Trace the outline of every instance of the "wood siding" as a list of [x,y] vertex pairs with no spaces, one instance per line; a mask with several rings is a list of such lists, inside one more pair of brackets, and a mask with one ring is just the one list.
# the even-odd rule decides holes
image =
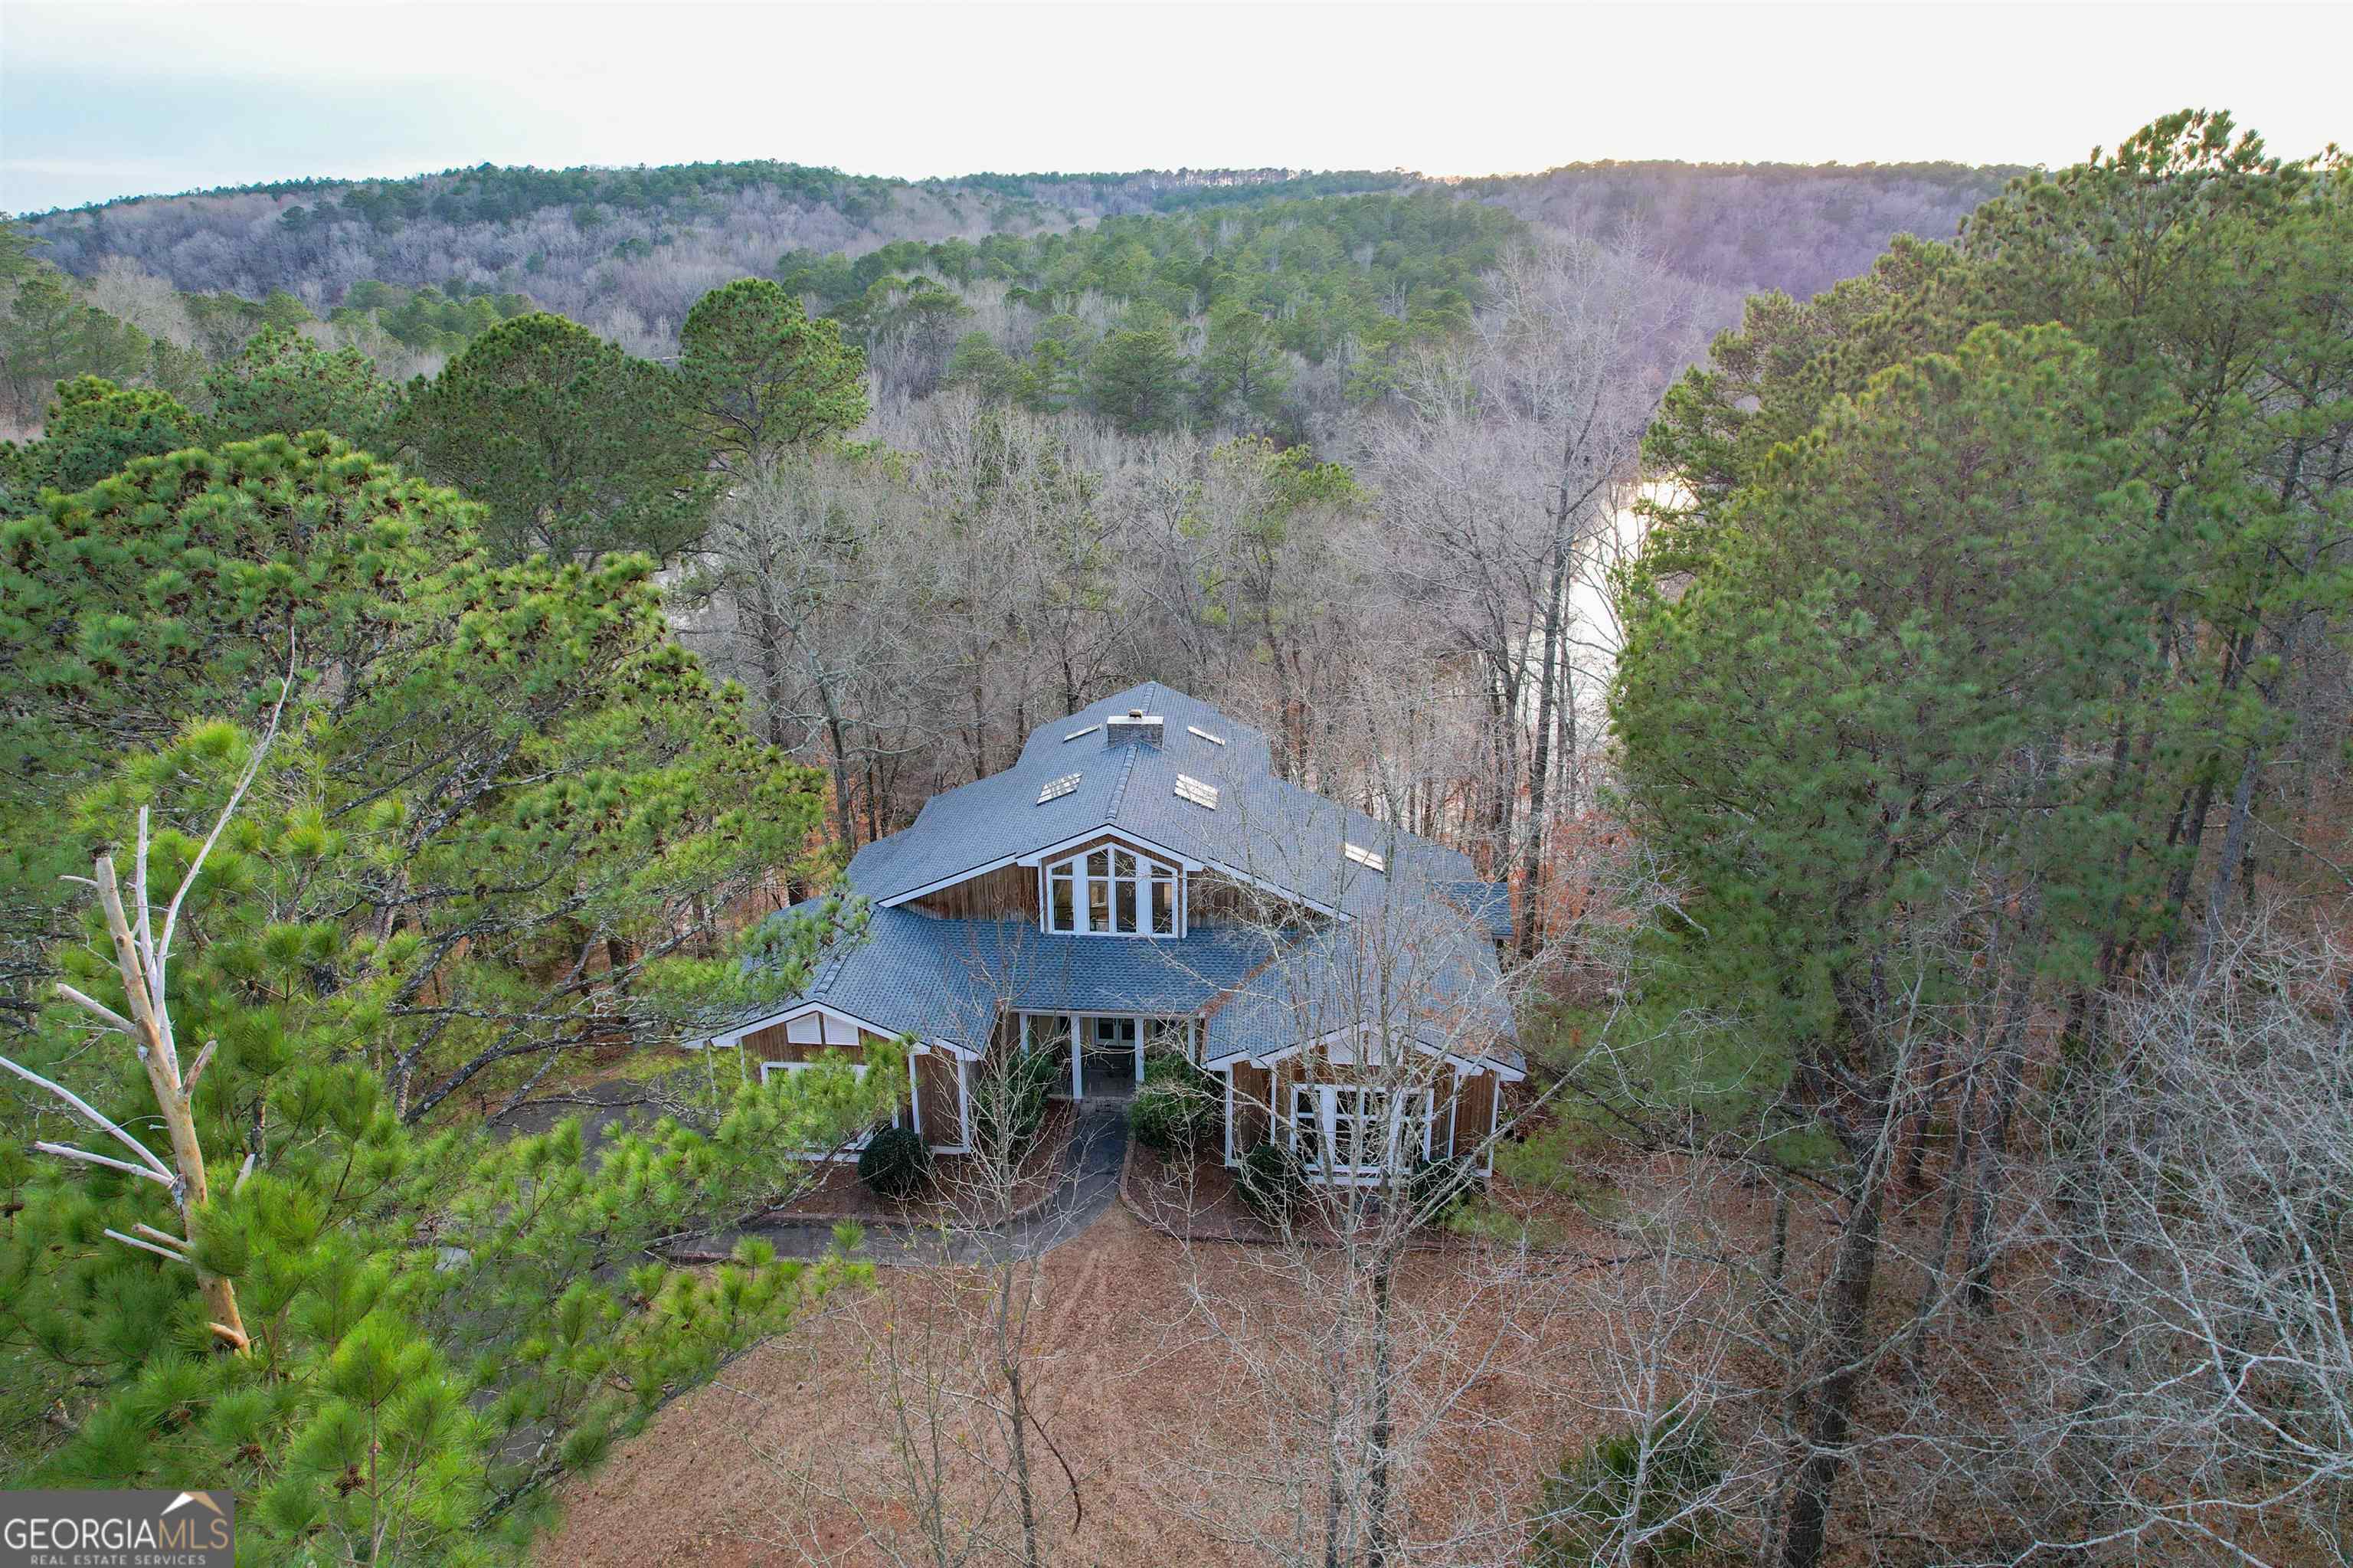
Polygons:
[[1267,1069],[1238,1063],[1232,1070],[1234,1087],[1234,1150],[1237,1160],[1270,1137],[1271,1075]]
[[[847,1024],[814,1007],[744,1036],[741,1044],[746,1059],[756,1073],[758,1064],[815,1061],[833,1056],[852,1063],[866,1062],[870,1046],[889,1044],[889,1037]],[[920,1105],[921,1123],[926,1142],[935,1146],[955,1146],[964,1143],[963,1112],[956,1058],[945,1052],[936,1050],[913,1057],[913,1092]],[[913,1126],[913,1107],[906,1107],[895,1119],[898,1125]]]
[[1187,890],[1188,921],[1193,927],[1240,924],[1269,925],[1285,916],[1292,907],[1265,891],[1238,883],[1209,871],[1191,875]]
[[[1488,1135],[1490,1119],[1493,1114],[1499,1080],[1492,1074],[1480,1074],[1464,1078],[1454,1106],[1451,1125],[1452,1142],[1444,1151],[1451,1156],[1467,1156],[1477,1152]],[[1445,1141],[1449,1125],[1443,1103],[1439,1109],[1440,1121],[1434,1143]]]
[[824,1051],[844,1050],[850,1061],[864,1061],[867,1041],[887,1044],[888,1037],[864,1032],[813,1010],[744,1035],[741,1044],[748,1059],[754,1063],[817,1060]]
[[912,901],[913,907],[943,918],[969,919],[990,918],[1023,918],[1035,922],[1040,918],[1039,885],[1039,872],[1036,867],[1007,866],[981,874]]
[[921,1124],[925,1142],[935,1147],[957,1146],[965,1142],[959,1091],[956,1058],[944,1052],[935,1051],[915,1058],[915,1088],[920,1104]]

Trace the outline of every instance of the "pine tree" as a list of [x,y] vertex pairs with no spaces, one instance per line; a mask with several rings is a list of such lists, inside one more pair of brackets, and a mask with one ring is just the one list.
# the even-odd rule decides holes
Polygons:
[[1093,410],[1128,434],[1140,436],[1175,428],[1183,421],[1187,362],[1172,331],[1164,325],[1152,324],[1109,334],[1096,348],[1092,358],[1088,384],[1090,404]]
[[197,444],[196,419],[185,407],[164,393],[141,388],[128,388],[97,376],[82,376],[59,383],[46,416],[43,439],[25,450],[26,484],[69,492],[82,491],[129,466],[137,458],[160,455]]
[[682,330],[680,371],[684,395],[704,421],[710,449],[733,470],[760,466],[785,449],[849,432],[868,417],[864,350],[844,342],[838,322],[807,319],[798,299],[766,279],[744,279],[704,294],[689,313]]
[[[1831,1501],[1860,1402],[1886,1209],[1920,1020],[1963,1007],[1997,1012],[1991,989],[2082,961],[2116,847],[2115,824],[2072,758],[2154,661],[2127,564],[2153,514],[2148,491],[2125,478],[2130,450],[2100,430],[2094,356],[2060,328],[1987,328],[1958,348],[1883,372],[1856,399],[1833,402],[1811,434],[1775,448],[1726,504],[1706,563],[1681,592],[1630,584],[1624,607],[1631,631],[1611,702],[1634,821],[1689,885],[1695,942],[1679,983],[1742,1017],[1760,1052],[1746,1076],[1785,1086],[1779,1116],[1756,1130],[1766,1148],[1793,1129],[1823,1139],[1838,1202],[1834,1258],[1806,1306],[1777,1537],[1783,1568],[1813,1568],[1824,1553]],[[1998,911],[2034,910],[2001,948],[2015,959],[1978,969],[1956,957],[1984,947],[1964,934],[1989,896]]]
[[55,925],[59,874],[79,869],[60,817],[120,754],[207,715],[258,716],[292,663],[306,724],[285,755],[320,774],[324,854],[286,907],[329,914],[366,943],[353,950],[343,988],[388,1010],[372,1037],[399,1043],[374,1063],[404,1114],[419,1119],[461,1088],[510,1090],[572,1050],[667,1037],[680,1002],[657,982],[665,967],[714,960],[717,914],[799,860],[821,816],[821,779],[756,742],[739,692],[717,684],[671,638],[647,559],[615,556],[596,567],[488,565],[473,534],[478,508],[315,433],[158,458],[13,524],[0,580],[0,695],[12,708],[6,762],[18,784],[4,801],[11,941],[38,945]]
[[[20,790],[6,801],[11,941],[63,938],[15,979],[27,1027],[8,1054],[94,1113],[21,1096],[1,1099],[0,1172],[23,1205],[0,1217],[0,1320],[41,1366],[74,1374],[10,1391],[62,1390],[70,1434],[31,1478],[61,1485],[232,1486],[248,1503],[239,1526],[259,1561],[441,1563],[511,1560],[546,1513],[549,1483],[595,1462],[662,1402],[862,1269],[839,1256],[809,1266],[745,1243],[709,1275],[647,1261],[659,1245],[724,1247],[730,1229],[803,1187],[820,1168],[783,1154],[833,1147],[892,1111],[906,1075],[881,1047],[863,1077],[844,1067],[760,1083],[714,1075],[689,1126],[667,1121],[592,1146],[576,1122],[504,1142],[432,1113],[463,1087],[517,1097],[567,1050],[657,1041],[802,984],[831,912],[721,941],[709,916],[800,854],[823,805],[818,779],[750,740],[739,701],[672,642],[642,557],[582,567],[487,565],[473,533],[478,508],[317,433],[156,457],[8,524],[0,669]],[[23,1153],[24,1135],[62,1147],[65,1119],[153,1141],[173,1087],[129,1053],[90,1050],[90,1007],[136,1031],[165,1016],[176,1039],[187,1140],[108,1166]],[[58,868],[90,865],[135,821],[142,847],[120,920],[57,894]],[[285,721],[269,750],[207,713],[258,715],[285,702]],[[154,929],[161,983],[126,972]],[[148,895],[186,881],[176,916]]]
[[[474,1134],[419,1142],[405,1131],[374,1071],[369,1011],[337,992],[346,939],[329,924],[280,917],[322,852],[310,767],[215,724],[131,765],[89,803],[82,829],[98,833],[129,798],[149,797],[132,886],[101,897],[115,962],[91,943],[59,952],[75,995],[35,1036],[36,1072],[90,1108],[74,1120],[119,1129],[117,1166],[8,1155],[24,1205],[0,1226],[0,1320],[98,1391],[74,1396],[71,1436],[26,1478],[41,1485],[228,1486],[240,1496],[240,1545],[260,1562],[437,1564],[513,1561],[547,1512],[549,1482],[593,1465],[662,1403],[834,1287],[871,1277],[839,1255],[809,1266],[747,1243],[707,1277],[643,1261],[657,1239],[734,1217],[809,1179],[782,1150],[828,1147],[890,1108],[902,1073],[814,1073],[741,1086],[710,1131],[664,1124],[590,1150],[577,1121],[502,1143]],[[185,1075],[89,1052],[75,1015],[139,1031],[167,1015],[182,1042],[206,1042]],[[185,1123],[166,1161],[143,1146],[160,1100]],[[149,872],[187,898],[162,913],[148,906]],[[184,1163],[202,1149],[208,1202]]]
[[364,450],[386,452],[399,403],[399,389],[377,376],[373,360],[353,347],[330,352],[291,330],[269,326],[250,338],[237,357],[213,370],[203,382],[211,408],[205,422],[207,444],[216,446],[275,434],[291,435],[323,429]]
[[641,550],[665,559],[691,546],[705,527],[715,487],[707,471],[709,451],[675,372],[633,357],[584,327],[542,313],[504,322],[480,335],[431,382],[414,385],[399,430],[427,474],[486,505],[484,538],[497,559],[511,561],[543,553],[557,561],[586,560],[607,551]]

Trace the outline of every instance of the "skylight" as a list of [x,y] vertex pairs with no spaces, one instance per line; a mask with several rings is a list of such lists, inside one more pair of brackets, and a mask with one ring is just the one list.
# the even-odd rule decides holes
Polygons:
[[1051,779],[1043,786],[1036,802],[1040,805],[1071,793],[1081,781],[1083,774],[1074,773]]
[[1219,789],[1187,775],[1180,773],[1176,777],[1173,791],[1178,798],[1210,810],[1218,809]]
[[1351,842],[1344,842],[1344,855],[1347,860],[1362,864],[1374,871],[1386,874],[1386,856]]
[[1224,747],[1227,743],[1224,737],[1211,734],[1197,726],[1187,726],[1188,732],[1193,735],[1215,745]]
[[1064,743],[1073,740],[1094,732],[1102,727],[1100,724],[1094,724],[1066,734],[1061,737]]

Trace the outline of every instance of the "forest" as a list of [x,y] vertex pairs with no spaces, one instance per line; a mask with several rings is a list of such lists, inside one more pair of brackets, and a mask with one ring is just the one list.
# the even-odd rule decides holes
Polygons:
[[[773,162],[301,182],[130,200],[0,223],[0,1467],[11,1485],[232,1487],[243,1563],[645,1561],[612,1533],[724,1478],[764,1499],[727,1548],[744,1561],[1413,1564],[2294,1564],[2353,1562],[2353,963],[2346,831],[2353,745],[2353,160],[2273,147],[2223,113],[2177,112],[2063,170],[1603,163],[1473,180],[1267,169],[881,180]],[[1006,768],[1031,729],[1154,680],[1263,729],[1280,776],[1463,853],[1512,896],[1504,988],[1529,1080],[1495,1134],[1491,1188],[1350,1197],[1346,1225],[1236,1248],[1119,1231],[1126,1267],[1169,1303],[1126,1404],[1151,1406],[1171,1342],[1223,1355],[1257,1414],[1170,1438],[1134,1475],[1047,1332],[1082,1299],[1070,1266],[976,1251],[967,1275],[898,1267],[853,1224],[806,1256],[754,1233],[828,1178],[778,1149],[830,1150],[892,1110],[906,1071],[752,1073],[681,1046],[808,978],[871,917],[838,878],[938,794]],[[860,1369],[843,1469],[708,1423],[765,1388],[819,1403],[819,1368]],[[1005,1084],[974,1204],[938,1224],[993,1234],[1029,1175],[1044,1089]],[[1137,1140],[1182,1148],[1184,1063],[1170,1076]]]

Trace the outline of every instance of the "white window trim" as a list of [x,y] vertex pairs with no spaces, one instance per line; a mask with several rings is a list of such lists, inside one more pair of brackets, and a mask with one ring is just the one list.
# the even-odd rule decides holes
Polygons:
[[[808,1060],[765,1060],[761,1063],[761,1081],[765,1084],[773,1071],[779,1070],[791,1073],[835,1064]],[[870,1064],[860,1062],[848,1065],[851,1067],[854,1078],[862,1080],[869,1071]],[[818,1046],[819,1049],[840,1050],[848,1047]]]
[[1166,862],[1179,865],[1188,874],[1209,870],[1344,924],[1354,923],[1355,916],[1344,909],[1229,863],[1184,855],[1134,832],[1121,830],[1106,821],[1039,849],[976,864],[903,892],[876,900],[876,907],[896,907],[1010,865],[1036,866],[1078,844],[1106,841],[1125,842]]
[[[1430,1087],[1309,1082],[1292,1084],[1289,1114],[1282,1122],[1294,1150],[1298,1143],[1298,1121],[1303,1097],[1314,1095],[1320,1145],[1337,1148],[1337,1098],[1343,1093],[1387,1097],[1388,1131],[1381,1160],[1342,1167],[1328,1172],[1321,1160],[1309,1158],[1302,1162],[1308,1173],[1338,1185],[1358,1184],[1410,1168],[1397,1156],[1405,1116],[1417,1114],[1408,1107],[1419,1101],[1420,1155],[1429,1159],[1434,1128],[1434,1097]],[[1353,1110],[1349,1119],[1357,1120],[1367,1113]]]
[[[1188,878],[1186,866],[1177,861],[1161,859],[1143,850],[1109,840],[1039,864],[1040,908],[1039,927],[1042,934],[1167,940],[1185,938],[1188,923]],[[1119,888],[1124,883],[1135,888],[1139,929],[1132,932],[1082,927],[1066,930],[1054,927],[1056,873],[1067,869],[1071,874],[1074,924],[1089,921],[1091,907],[1089,894],[1093,879],[1086,863],[1096,853],[1131,855],[1137,869],[1130,878],[1116,875],[1117,860],[1112,859],[1113,874],[1104,879],[1113,890],[1110,906],[1115,928]],[[1166,933],[1152,929],[1152,887],[1162,879],[1173,885],[1174,929]]]
[[1008,864],[1039,865],[1080,845],[1105,842],[1125,842],[1156,858],[1179,866],[1189,874],[1209,871],[1268,893],[1283,901],[1341,922],[1353,923],[1355,916],[1335,905],[1328,904],[1229,863],[1185,855],[1140,834],[1121,829],[1107,821],[1033,851],[978,866],[911,892],[878,901],[879,906],[889,907]]

